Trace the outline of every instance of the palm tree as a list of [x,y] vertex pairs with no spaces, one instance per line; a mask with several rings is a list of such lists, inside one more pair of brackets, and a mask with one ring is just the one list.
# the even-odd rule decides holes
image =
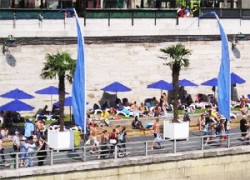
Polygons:
[[58,86],[59,92],[59,113],[60,131],[64,131],[64,111],[65,91],[65,78],[71,83],[72,83],[73,73],[74,75],[76,61],[72,59],[70,54],[67,52],[58,52],[55,54],[47,54],[46,57],[46,61],[43,68],[41,73],[40,76],[42,79],[49,79],[58,78],[59,80]]
[[[187,55],[191,55],[191,50],[185,48],[185,46],[180,43],[176,44],[178,45],[173,45],[159,50],[165,54],[163,57],[159,57],[162,59],[166,61],[166,63],[164,63],[164,65],[169,66],[172,72],[172,76],[173,92],[173,99],[174,99],[173,103],[174,113],[174,117],[173,122],[177,122],[178,120],[178,108],[179,90],[179,86],[178,84],[180,72],[183,67],[187,68],[189,65],[189,59],[186,58]],[[168,59],[169,58],[172,60],[168,61]]]

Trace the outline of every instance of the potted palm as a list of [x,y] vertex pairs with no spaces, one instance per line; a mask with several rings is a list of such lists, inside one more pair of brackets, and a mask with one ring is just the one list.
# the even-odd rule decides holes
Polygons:
[[164,121],[164,136],[165,138],[178,139],[182,139],[186,138],[187,139],[189,135],[189,123],[187,122],[180,122],[179,120],[178,111],[179,89],[179,79],[180,71],[184,68],[190,67],[189,66],[189,60],[186,56],[191,55],[191,50],[187,49],[186,49],[184,45],[180,43],[176,44],[178,45],[173,45],[159,50],[165,55],[163,56],[159,57],[165,61],[164,65],[170,67],[172,73],[173,95],[173,118],[172,122],[168,121]]
[[55,54],[47,54],[46,57],[46,61],[43,68],[41,73],[40,76],[42,79],[53,79],[58,78],[59,100],[59,117],[60,131],[56,131],[52,130],[48,132],[48,142],[50,147],[58,150],[60,149],[64,149],[71,148],[73,143],[73,136],[72,132],[68,131],[64,131],[64,112],[65,90],[65,80],[68,80],[71,84],[72,82],[72,78],[74,73],[76,61],[72,59],[70,54],[67,52],[58,52]]

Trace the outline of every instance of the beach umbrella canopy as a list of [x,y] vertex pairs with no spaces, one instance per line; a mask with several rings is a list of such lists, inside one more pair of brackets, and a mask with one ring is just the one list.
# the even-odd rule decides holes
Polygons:
[[[55,95],[59,94],[59,89],[58,88],[53,86],[49,86],[49,87],[39,90],[34,93],[39,94],[44,94],[51,95]],[[65,94],[68,94],[66,91]]]
[[201,85],[208,86],[217,86],[218,80],[217,82],[217,78],[212,78],[214,79],[211,79],[202,83],[201,84]]
[[[69,106],[70,108],[70,125],[71,123],[71,111],[72,101],[72,97],[71,96],[66,98],[65,97],[64,106]],[[53,104],[56,105],[54,106],[59,107],[59,101]]]
[[188,80],[184,79],[183,80],[179,80],[179,86],[198,86],[198,85]]
[[[58,88],[53,86],[51,86],[35,91],[36,94],[51,95],[51,106],[52,104],[52,95],[58,95],[59,93],[59,89]],[[66,92],[65,92],[65,94],[70,94]]]
[[164,90],[173,90],[173,88],[172,84],[167,82],[163,80],[159,80],[161,81],[158,81],[154,83],[147,85],[147,88],[150,88]]
[[231,84],[242,84],[246,82],[246,81],[236,74],[235,73],[231,73]]
[[30,111],[34,109],[35,108],[23,102],[16,99],[15,100],[8,103],[4,105],[0,106],[0,110],[11,111]]
[[[64,106],[72,106],[72,97],[67,97],[66,99],[65,97]],[[59,107],[59,101],[53,104],[56,105],[54,106]]]
[[31,99],[35,97],[31,95],[17,88],[17,89],[12,90],[1,95],[0,96],[1,97],[6,98],[21,99]]
[[[242,84],[246,82],[246,81],[236,74],[235,73],[231,73],[231,84]],[[201,85],[208,86],[217,86],[217,78],[212,78],[214,79],[211,79],[205,82],[201,83]]]
[[124,85],[118,82],[114,82],[109,85],[101,89],[102,90],[106,92],[106,91],[113,92],[117,92],[115,93],[120,92],[124,92],[131,91],[131,89]]

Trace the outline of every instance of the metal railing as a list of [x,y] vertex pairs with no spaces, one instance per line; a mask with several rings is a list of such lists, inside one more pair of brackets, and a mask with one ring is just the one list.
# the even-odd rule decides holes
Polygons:
[[[72,150],[62,150],[58,151],[51,149],[43,152],[48,152],[44,159],[37,160],[43,156],[38,156],[37,152],[31,153],[26,153],[27,157],[24,165],[29,166],[38,166],[42,161],[44,165],[51,165],[66,163],[82,162],[89,161],[105,159],[114,159],[130,157],[143,156],[147,156],[157,154],[166,154],[199,150],[203,151],[209,149],[230,148],[230,147],[246,145],[250,144],[250,140],[242,141],[241,138],[241,133],[235,133],[225,136],[200,136],[190,137],[189,140],[185,140],[167,139],[153,145],[153,141],[146,141],[128,142],[125,144],[120,143],[116,145],[109,144],[105,145],[98,145],[94,151],[93,146],[89,145],[78,147]],[[20,152],[15,152],[11,153],[5,153],[6,162],[10,165],[5,167],[3,162],[0,163],[0,169],[16,169],[20,168],[20,156],[25,153]]]
[[[154,19],[155,26],[158,19],[170,18],[178,20],[176,10],[174,9],[157,9],[153,8],[149,9],[117,9],[115,8],[111,9],[107,8],[109,9],[87,9],[82,12],[78,14],[84,18],[84,25],[86,25],[86,21],[89,19],[107,19],[108,21],[108,25],[110,25],[111,18],[112,19],[131,19],[131,25],[134,25],[134,19],[140,19],[145,18],[150,19]],[[65,10],[61,10],[59,9],[55,10],[41,9],[0,9],[0,20],[17,20],[26,19],[24,20],[31,19],[44,20],[49,19],[60,20],[64,20],[66,15]]]
[[[236,19],[234,18],[243,19],[250,19],[250,9],[230,9],[214,8],[200,8],[199,15],[199,16],[203,14],[208,12],[215,11],[215,12],[218,16],[219,18],[230,19]],[[207,15],[207,16],[203,18],[214,18],[214,16],[212,15]]]

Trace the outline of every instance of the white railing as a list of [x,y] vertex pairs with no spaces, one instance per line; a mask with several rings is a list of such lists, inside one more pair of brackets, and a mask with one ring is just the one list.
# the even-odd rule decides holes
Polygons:
[[[172,139],[163,140],[160,144],[156,143],[154,146],[152,145],[153,141],[146,141],[128,142],[124,144],[120,143],[116,145],[109,144],[103,145],[99,145],[95,151],[91,151],[92,147],[91,145],[87,145],[75,148],[74,150],[66,150],[56,151],[52,149],[46,150],[47,154],[44,160],[38,160],[39,156],[38,156],[36,151],[33,155],[33,158],[30,158],[32,162],[33,166],[38,166],[42,161],[46,165],[51,165],[66,163],[82,162],[87,161],[106,159],[114,159],[139,156],[147,156],[155,154],[167,154],[181,152],[197,150],[201,150],[201,151],[209,149],[228,148],[235,146],[239,146],[246,145],[250,144],[250,140],[245,141],[241,141],[241,133],[234,133],[226,136],[226,139],[221,139],[221,136],[204,136],[190,137],[188,141],[184,140],[180,140]],[[16,169],[20,168],[20,159],[22,152],[15,152],[11,153],[7,153],[3,154],[5,156],[6,162],[10,165],[5,167],[3,162],[0,163],[0,169]],[[25,163],[28,164],[30,159],[26,157]],[[210,139],[207,145],[206,142],[208,137]],[[122,147],[125,145],[126,148]]]

